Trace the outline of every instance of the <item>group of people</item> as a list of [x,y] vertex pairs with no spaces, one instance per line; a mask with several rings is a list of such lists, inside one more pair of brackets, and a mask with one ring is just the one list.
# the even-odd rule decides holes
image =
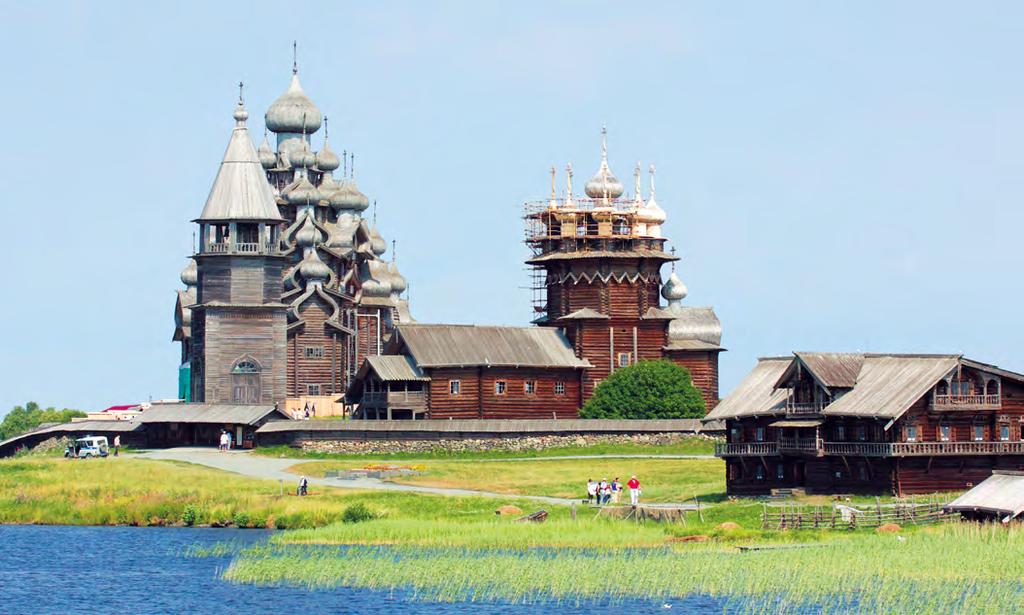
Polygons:
[[308,420],[312,418],[316,419],[316,409],[315,404],[310,404],[308,401],[301,412],[297,409],[292,411],[292,415],[295,420]]
[[226,430],[222,430],[220,435],[218,448],[222,452],[226,452],[232,448],[232,436],[231,432]]
[[[586,486],[587,498],[587,503],[600,506],[610,504],[619,504],[624,487],[617,476],[611,482],[604,478],[599,482],[589,478]],[[630,504],[634,506],[638,505],[641,492],[639,480],[634,474],[625,486],[630,491]]]

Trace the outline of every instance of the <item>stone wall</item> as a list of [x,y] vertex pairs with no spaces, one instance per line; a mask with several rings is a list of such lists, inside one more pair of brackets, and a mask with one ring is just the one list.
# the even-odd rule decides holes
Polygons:
[[699,438],[712,441],[717,439],[706,435],[687,435],[674,433],[630,435],[551,435],[508,438],[419,440],[304,440],[299,443],[304,451],[339,454],[372,454],[450,452],[510,451],[527,453],[544,449],[575,446],[579,447],[606,444],[669,445],[688,439]]

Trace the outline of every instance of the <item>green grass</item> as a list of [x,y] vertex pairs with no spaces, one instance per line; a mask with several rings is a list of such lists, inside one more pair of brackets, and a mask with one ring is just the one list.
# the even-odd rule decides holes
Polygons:
[[245,527],[307,528],[324,526],[341,521],[346,507],[363,502],[374,514],[387,518],[489,520],[498,506],[509,502],[528,509],[530,504],[511,497],[507,501],[475,497],[446,497],[397,492],[368,492],[311,486],[310,497],[293,496],[295,485],[252,479],[189,464],[120,457],[88,460],[46,459],[0,460],[0,523],[90,525],[168,525],[190,523],[197,525],[234,525]]
[[[695,496],[704,501],[720,501],[724,499],[724,463],[717,459],[647,459],[609,458],[605,459],[563,459],[519,461],[492,461],[482,464],[469,461],[419,461],[400,464],[418,470],[420,474],[394,477],[388,480],[399,483],[434,487],[466,489],[516,495],[546,496],[580,500],[586,497],[587,478],[611,480],[618,476],[624,484],[633,473],[642,480],[643,502],[691,502]],[[327,471],[360,468],[368,464],[364,461],[320,461],[301,463],[288,469],[293,473],[323,477]]]
[[[817,604],[829,612],[942,613],[953,612],[1006,613],[1024,610],[1024,557],[1024,530],[956,525],[925,529],[901,540],[891,535],[858,534],[820,547],[779,551],[741,552],[710,544],[595,552],[570,548],[556,551],[521,549],[412,548],[385,549],[362,547],[344,549],[280,544],[241,553],[224,573],[227,580],[260,584],[283,583],[322,588],[341,586],[381,589],[408,588],[418,597],[434,600],[574,600],[590,598],[668,599],[701,593],[728,600],[728,611],[783,612]],[[630,526],[608,527],[603,535],[613,539],[634,529]],[[531,529],[526,529],[519,538],[528,541]]]
[[454,452],[438,449],[427,452],[412,453],[344,454],[320,453],[282,445],[256,448],[253,453],[265,456],[308,459],[367,460],[404,460],[487,459],[540,458],[580,455],[712,455],[714,451],[714,440],[698,436],[683,438],[671,444],[663,445],[656,445],[625,443],[621,444],[597,444],[586,446],[571,446],[550,448],[537,451],[496,451]]

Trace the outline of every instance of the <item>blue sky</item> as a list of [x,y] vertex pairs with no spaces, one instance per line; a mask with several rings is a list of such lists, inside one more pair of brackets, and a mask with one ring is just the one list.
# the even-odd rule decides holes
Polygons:
[[245,80],[253,132],[261,132],[263,111],[288,85],[292,39],[298,39],[302,84],[330,121],[333,149],[355,151],[361,189],[376,200],[382,234],[398,242],[398,264],[409,280],[413,313],[419,321],[526,324],[531,316],[519,215],[522,201],[547,196],[549,166],[573,162],[581,179],[597,170],[600,125],[608,124],[611,168],[625,180],[637,160],[658,165],[658,200],[670,215],[664,230],[683,258],[678,271],[690,289],[689,305],[713,305],[723,323],[722,389],[727,393],[760,356],[799,350],[955,352],[1023,371],[1021,304],[1024,87],[1018,64],[1024,53],[1024,7],[1018,3],[763,3],[481,2],[443,3],[26,3],[0,2],[0,51],[6,60],[0,114],[5,120],[6,145],[0,149],[7,266],[0,312],[0,412],[26,400],[85,409],[175,395],[178,349],[171,341],[174,291],[192,245],[192,219],[201,209],[229,135],[237,81]]

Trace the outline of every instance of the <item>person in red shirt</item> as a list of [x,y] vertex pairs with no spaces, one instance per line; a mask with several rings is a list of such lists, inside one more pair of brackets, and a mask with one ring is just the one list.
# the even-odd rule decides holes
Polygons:
[[638,505],[640,493],[640,482],[634,474],[627,484],[630,491],[631,505],[634,506]]

